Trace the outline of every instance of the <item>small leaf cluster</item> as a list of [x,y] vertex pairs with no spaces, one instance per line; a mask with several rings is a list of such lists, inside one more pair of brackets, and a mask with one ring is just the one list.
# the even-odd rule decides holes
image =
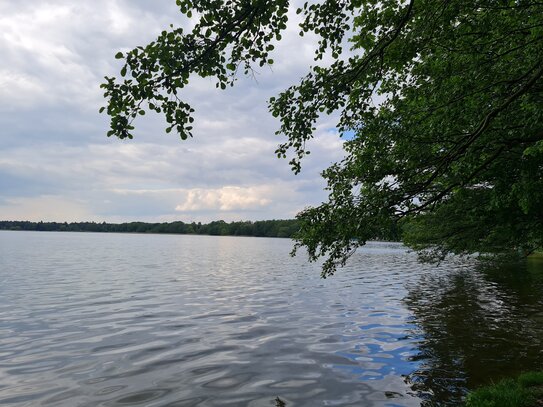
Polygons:
[[225,89],[234,83],[236,73],[240,67],[246,75],[251,73],[254,65],[261,66],[274,63],[270,55],[274,48],[273,41],[280,40],[282,31],[286,28],[288,4],[285,0],[271,2],[264,0],[225,1],[211,0],[197,2],[178,0],[177,4],[181,12],[189,18],[198,19],[194,27],[190,32],[172,26],[160,34],[157,39],[144,47],[140,46],[126,53],[118,52],[115,58],[124,60],[125,64],[120,71],[121,79],[107,77],[101,86],[108,104],[100,110],[110,116],[110,129],[107,135],[122,138],[133,138],[134,120],[148,110],[163,114],[168,125],[166,132],[174,130],[183,139],[192,137],[194,109],[180,98],[180,91],[189,84],[191,75],[216,78],[216,88]]

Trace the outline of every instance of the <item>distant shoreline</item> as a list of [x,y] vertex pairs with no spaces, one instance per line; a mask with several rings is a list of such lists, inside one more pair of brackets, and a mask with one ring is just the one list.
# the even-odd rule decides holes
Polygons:
[[266,237],[291,238],[299,228],[298,221],[293,219],[285,220],[241,221],[228,223],[221,220],[203,224],[199,222],[185,223],[181,221],[158,223],[136,222],[117,223],[77,222],[41,222],[19,221],[0,221],[0,230],[19,231],[71,232],[116,233],[159,234],[192,235],[227,236]]
[[[56,222],[6,221],[0,221],[0,230],[20,231],[71,232],[131,233],[144,234],[196,235],[207,236],[236,236],[282,238],[293,238],[301,227],[297,219],[275,219],[273,220],[251,221],[237,221],[228,223],[222,220],[215,221],[205,224],[198,222],[186,223],[179,221],[159,223],[135,222],[116,223],[78,222]],[[400,241],[399,232],[395,230],[383,231],[382,236],[377,236],[371,240],[382,241]]]

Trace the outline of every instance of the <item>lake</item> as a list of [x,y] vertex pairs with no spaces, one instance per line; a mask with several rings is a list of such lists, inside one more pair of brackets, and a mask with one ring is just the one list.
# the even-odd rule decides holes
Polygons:
[[321,280],[319,265],[307,263],[304,256],[288,257],[293,243],[286,239],[166,235],[110,234],[0,231],[0,406],[170,406],[274,406],[276,396],[285,401],[287,406],[388,406],[457,405],[467,390],[499,378],[543,366],[543,263],[535,260],[516,266],[481,266],[472,260],[451,259],[437,266],[419,264],[415,255],[396,243],[372,243],[355,253],[350,262],[333,277]]

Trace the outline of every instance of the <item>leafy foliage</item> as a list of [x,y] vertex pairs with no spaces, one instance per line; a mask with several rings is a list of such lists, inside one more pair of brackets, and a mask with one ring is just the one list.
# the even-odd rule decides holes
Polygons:
[[139,115],[145,114],[145,107],[158,113],[163,113],[168,124],[166,131],[176,130],[182,139],[192,136],[193,108],[178,97],[178,92],[187,85],[191,74],[207,77],[214,76],[217,80],[216,87],[223,89],[234,83],[235,73],[240,67],[247,75],[251,70],[251,64],[256,63],[261,66],[273,63],[268,54],[274,47],[270,42],[274,39],[281,40],[281,30],[286,28],[288,1],[282,0],[273,2],[259,1],[233,1],[205,0],[201,1],[177,0],[180,11],[188,17],[199,15],[199,21],[190,33],[172,26],[170,31],[163,31],[157,39],[145,47],[137,47],[125,55],[120,51],[115,57],[126,61],[120,73],[123,78],[122,83],[116,83],[116,78],[106,77],[106,82],[102,86],[108,99],[107,114],[111,116],[111,128],[107,135],[122,138],[133,138],[133,120]]
[[[291,156],[290,165],[298,173],[319,116],[339,111],[339,132],[355,132],[355,137],[345,143],[346,157],[323,172],[330,192],[328,202],[297,215],[301,225],[297,246],[307,248],[311,260],[326,256],[322,276],[332,275],[337,265],[344,263],[353,250],[400,220],[406,227],[405,242],[436,260],[449,253],[498,252],[511,251],[529,253],[543,245],[543,3],[533,0],[351,0],[326,0],[305,4],[296,11],[303,16],[300,35],[310,31],[320,36],[315,55],[316,64],[300,82],[269,101],[270,112],[282,121],[278,133],[287,137],[276,152],[279,157]],[[132,123],[147,102],[149,108],[164,114],[169,125],[166,131],[175,129],[183,139],[191,135],[192,108],[178,98],[178,92],[189,83],[190,74],[215,77],[220,88],[233,84],[235,72],[241,67],[248,74],[253,66],[273,63],[270,54],[286,25],[289,2],[260,0],[200,1],[177,0],[181,13],[200,17],[192,32],[173,28],[164,32],[155,42],[119,56],[127,61],[120,74],[132,79],[107,78],[104,86],[111,123],[110,136],[131,137]],[[320,62],[326,54],[332,57],[332,64]]]

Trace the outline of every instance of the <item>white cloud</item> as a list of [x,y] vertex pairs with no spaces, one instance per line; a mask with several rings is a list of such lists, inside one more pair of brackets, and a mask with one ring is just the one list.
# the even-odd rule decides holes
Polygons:
[[1,69],[0,72],[0,100],[6,101],[0,109],[7,110],[14,110],[19,107],[28,105],[30,99],[35,103],[39,103],[47,98],[47,91],[41,82],[35,77],[27,74],[5,69]]
[[268,187],[245,187],[226,186],[218,189],[193,189],[188,191],[187,196],[184,202],[176,206],[175,210],[180,212],[191,211],[214,210],[223,211],[228,211],[246,209],[254,209],[270,205],[271,199],[267,196],[271,193]]

